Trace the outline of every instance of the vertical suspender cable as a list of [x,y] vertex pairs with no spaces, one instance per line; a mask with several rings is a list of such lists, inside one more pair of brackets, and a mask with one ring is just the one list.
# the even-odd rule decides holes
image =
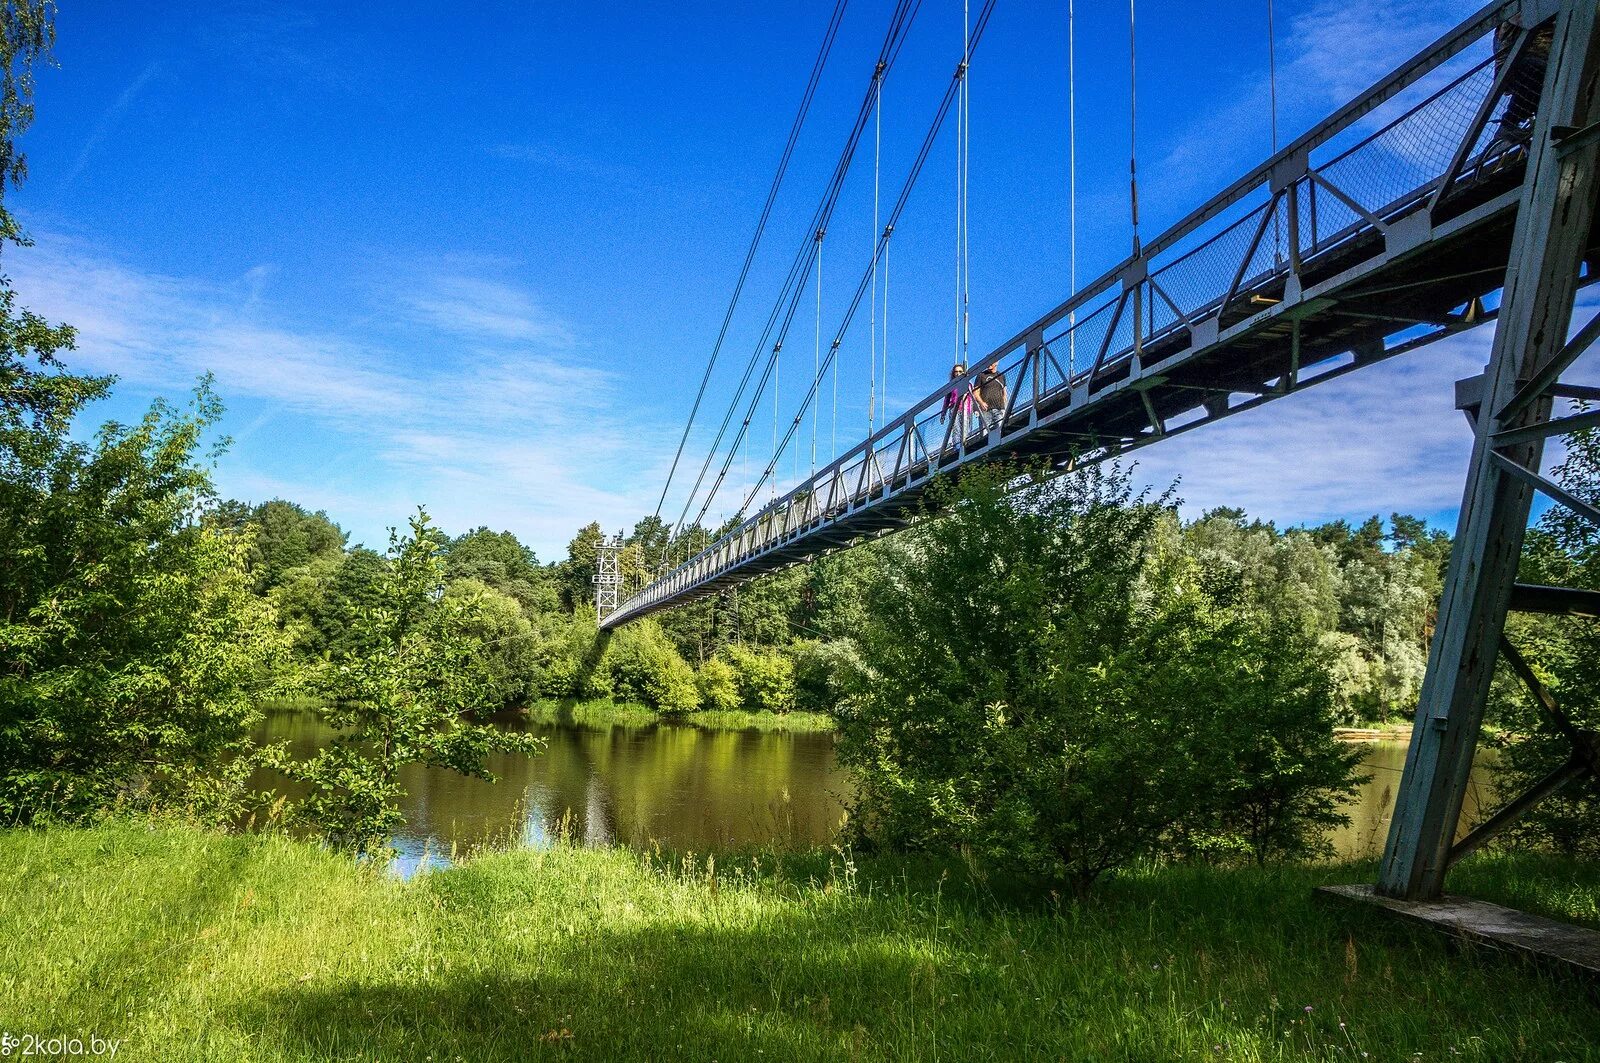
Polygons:
[[1130,52],[1130,199],[1133,241],[1133,257],[1138,258],[1142,252],[1139,234],[1139,219],[1136,164],[1137,152],[1136,121],[1137,116],[1136,95],[1136,49],[1135,0],[1129,0]]
[[[878,258],[875,252],[872,261],[871,302],[869,338],[868,438],[874,434],[876,419],[878,350],[877,329]],[[881,136],[881,85],[882,73],[881,66],[876,78],[878,85],[875,102],[875,135],[873,189],[872,237],[875,247],[878,240],[880,211]]]
[[970,317],[968,293],[973,275],[973,262],[968,254],[968,217],[966,213],[966,185],[968,181],[966,162],[973,143],[973,121],[971,84],[973,49],[971,26],[970,0],[962,0],[962,365],[966,365],[966,347],[971,338]]
[[1271,129],[1271,145],[1273,154],[1276,154],[1278,147],[1278,112],[1275,70],[1275,38],[1273,0],[1267,0],[1270,111]]
[[[822,260],[825,231],[819,229],[816,236],[817,243],[816,256],[816,306],[814,348],[814,375],[819,374],[821,370],[820,345],[822,296]],[[818,414],[817,405],[813,404],[812,411],[811,472],[815,475],[817,460],[817,436]]]
[[835,360],[832,370],[833,384],[831,431],[830,444],[830,462],[837,458],[837,418],[839,379],[839,370],[837,360]]
[[[1278,131],[1278,110],[1276,86],[1274,9],[1273,0],[1267,0],[1268,59],[1269,63],[1270,132],[1272,154],[1276,156],[1279,144]],[[1274,206],[1274,228],[1275,262],[1280,265],[1283,259],[1281,226],[1278,216],[1278,208]]]
[[[1075,0],[1069,0],[1068,7],[1069,97],[1069,285],[1070,295],[1076,295],[1077,291],[1076,130],[1075,73]],[[1068,378],[1075,377],[1076,315],[1075,308],[1069,315]]]
[[964,320],[964,256],[966,215],[965,162],[965,147],[967,135],[967,78],[970,49],[968,20],[969,12],[967,0],[963,0],[963,30],[962,57],[958,69],[959,84],[957,89],[956,112],[957,139],[956,144],[956,206],[955,251],[954,330],[954,361],[964,366],[966,359]]
[[885,420],[887,420],[888,382],[888,348],[889,338],[888,320],[890,269],[890,237],[893,231],[893,224],[886,226],[881,237],[883,246],[882,264],[883,278],[883,294],[881,327],[882,371],[879,377],[879,390],[885,410]]
[[[772,362],[773,366],[772,382],[773,386],[773,423],[771,457],[771,468],[775,468],[779,459],[778,439],[779,411],[780,359],[782,342],[780,341],[774,345]],[[774,477],[770,485],[769,495],[772,500],[776,498],[776,478]]]

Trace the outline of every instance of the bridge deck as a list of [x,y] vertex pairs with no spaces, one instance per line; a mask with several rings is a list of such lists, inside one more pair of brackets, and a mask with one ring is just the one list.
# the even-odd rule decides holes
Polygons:
[[915,515],[932,480],[980,464],[1016,458],[1064,469],[1113,457],[1460,332],[1494,317],[1478,303],[1502,287],[1524,170],[1525,151],[1495,143],[1495,120],[1520,71],[1488,57],[1451,74],[1442,86],[1351,146],[1339,146],[1339,135],[1483,37],[1520,4],[1490,5],[1128,260],[974,364],[974,371],[997,360],[1008,381],[1009,403],[999,430],[970,436],[940,419],[944,387],[685,563],[637,592],[601,622],[608,627],[903,526]]

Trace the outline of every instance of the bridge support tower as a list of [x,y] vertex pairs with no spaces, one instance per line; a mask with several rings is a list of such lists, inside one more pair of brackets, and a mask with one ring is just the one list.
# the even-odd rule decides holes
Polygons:
[[618,607],[623,580],[620,562],[623,545],[623,535],[619,532],[613,539],[602,538],[597,547],[596,574],[593,578],[596,590],[595,602],[598,619],[603,619]]
[[[1386,897],[1426,901],[1440,896],[1449,867],[1513,822],[1538,801],[1600,768],[1600,741],[1574,727],[1504,635],[1508,609],[1595,615],[1600,593],[1519,586],[1515,579],[1535,490],[1600,524],[1600,511],[1542,476],[1540,463],[1546,438],[1596,424],[1593,413],[1551,419],[1554,398],[1596,395],[1595,388],[1562,387],[1560,374],[1600,336],[1600,314],[1567,341],[1583,259],[1594,220],[1600,131],[1600,32],[1594,0],[1561,0],[1529,160],[1494,343],[1485,375],[1465,384],[1461,403],[1472,420],[1475,438],[1455,542],[1377,890]],[[1573,744],[1572,760],[1458,841],[1458,824],[1496,661],[1502,654],[1552,721]]]

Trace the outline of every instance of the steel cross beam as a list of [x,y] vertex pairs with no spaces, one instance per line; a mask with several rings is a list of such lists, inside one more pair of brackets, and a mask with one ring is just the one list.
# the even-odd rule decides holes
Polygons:
[[[1557,143],[1554,133],[1562,127],[1581,130],[1600,120],[1600,30],[1594,0],[1562,0],[1519,206],[1497,330],[1474,423],[1475,439],[1457,531],[1406,762],[1378,882],[1379,893],[1408,901],[1437,898],[1453,859],[1472,847],[1452,849],[1514,585],[1534,488],[1548,484],[1538,474],[1545,436],[1527,429],[1549,420],[1556,373],[1547,371],[1562,358],[1595,209],[1597,147],[1592,138],[1574,148]],[[1565,782],[1571,772],[1530,793],[1495,818],[1514,816]],[[1530,401],[1522,389],[1529,381],[1544,381],[1542,393]]]

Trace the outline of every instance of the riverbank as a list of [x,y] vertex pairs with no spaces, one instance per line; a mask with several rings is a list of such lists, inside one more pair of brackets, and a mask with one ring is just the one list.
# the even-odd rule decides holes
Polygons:
[[[550,1056],[595,1060],[1230,1059],[1596,1059],[1600,1014],[1580,987],[1499,956],[1453,950],[1444,939],[1312,898],[1313,884],[1370,880],[1371,866],[1149,870],[1107,883],[1084,905],[1008,899],[949,866],[821,852],[785,857],[659,861],[625,850],[546,849],[496,853],[403,883],[310,844],[276,836],[225,836],[127,821],[90,830],[0,831],[0,1025],[16,1033],[123,1038],[119,1060],[271,1060],[341,1058],[506,1060]],[[1467,863],[1453,885],[1464,891],[1600,926],[1600,868],[1504,857]]]
[[766,711],[698,711],[679,716],[666,716],[640,704],[595,699],[535,702],[519,712],[531,722],[593,728],[626,727],[642,727],[662,722],[682,723],[713,730],[744,730],[770,732],[815,733],[835,730],[833,717],[820,713],[794,711],[781,713]]

